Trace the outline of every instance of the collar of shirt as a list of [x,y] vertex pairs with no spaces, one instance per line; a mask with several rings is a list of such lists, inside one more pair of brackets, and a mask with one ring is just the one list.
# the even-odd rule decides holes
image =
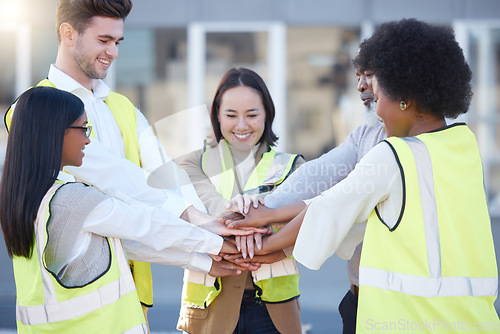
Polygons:
[[126,157],[122,134],[117,124],[111,111],[104,100],[110,95],[110,88],[101,80],[96,79],[92,81],[93,87],[93,91],[88,90],[70,76],[63,72],[54,65],[51,65],[48,76],[48,78],[57,88],[65,90],[79,97],[84,103],[88,119],[92,126],[97,140],[104,145],[114,153],[123,158]]
[[60,171],[57,178],[59,180],[67,183],[72,182],[76,182],[76,180],[73,175],[70,174],[64,171]]
[[49,81],[53,83],[57,88],[73,93],[78,96],[81,96],[82,94],[86,95],[95,99],[99,98],[105,100],[109,96],[110,90],[109,88],[102,80],[98,79],[93,80],[93,91],[90,91],[84,87],[79,83],[71,77],[59,69],[53,64],[50,67],[48,77]]

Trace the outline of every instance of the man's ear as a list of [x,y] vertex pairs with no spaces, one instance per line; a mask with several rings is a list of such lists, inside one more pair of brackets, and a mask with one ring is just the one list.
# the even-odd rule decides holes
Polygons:
[[73,46],[75,44],[78,33],[72,26],[72,25],[66,22],[61,24],[59,28],[61,37],[61,43],[65,44],[69,46]]

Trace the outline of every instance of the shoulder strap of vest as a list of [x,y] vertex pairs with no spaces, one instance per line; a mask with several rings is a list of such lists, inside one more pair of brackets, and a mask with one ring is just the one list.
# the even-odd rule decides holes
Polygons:
[[296,154],[291,154],[283,152],[276,152],[273,148],[269,147],[269,151],[265,152],[258,164],[252,173],[246,185],[245,186],[244,193],[251,194],[255,194],[269,192],[284,181],[289,176],[292,171],[296,161],[300,155]]
[[[12,106],[18,102],[19,96],[12,104],[8,109],[4,115],[4,124],[7,130],[8,131],[9,131],[11,123],[12,117]],[[45,79],[41,81],[35,86],[43,86],[56,87],[47,79]],[[28,88],[31,89],[32,87]]]
[[135,107],[129,99],[122,95],[111,91],[105,102],[110,109],[123,137],[126,154],[127,159],[140,166],[140,160],[138,139],[137,132],[137,112]]
[[[268,151],[264,153],[259,162],[252,172],[244,187],[243,192],[249,194],[256,194],[270,191],[285,180],[291,172],[298,157],[298,154],[290,154],[276,151],[268,146]],[[220,194],[226,199],[231,199],[235,183],[234,164],[230,150],[226,141],[222,140],[217,146],[213,147],[205,142],[205,148],[200,161],[203,171],[210,179]]]
[[215,147],[206,142],[204,146],[204,151],[201,156],[200,160],[200,164],[204,173],[210,180],[224,199],[230,200],[232,196],[235,182],[234,167],[234,162],[228,145],[226,140],[222,139]]

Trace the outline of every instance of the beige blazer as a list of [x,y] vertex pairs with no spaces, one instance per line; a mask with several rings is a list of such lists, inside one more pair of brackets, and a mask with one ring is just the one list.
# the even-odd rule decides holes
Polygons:
[[[232,334],[238,322],[244,288],[253,288],[250,272],[245,272],[236,276],[221,277],[221,292],[213,302],[206,309],[189,308],[182,305],[178,321],[177,329],[193,334]],[[225,199],[218,193],[213,185],[203,172],[200,165],[200,160],[203,150],[198,150],[186,156],[179,163],[180,167],[185,169],[192,181],[199,197],[205,205],[209,213],[214,215],[224,210]],[[274,324],[280,333],[301,334],[300,307],[299,298],[288,302],[272,304],[265,303],[267,309]],[[262,155],[268,148],[262,144],[257,151],[255,164],[259,162]],[[295,169],[305,162],[300,156],[296,162]],[[235,188],[232,196],[236,196],[240,192]]]

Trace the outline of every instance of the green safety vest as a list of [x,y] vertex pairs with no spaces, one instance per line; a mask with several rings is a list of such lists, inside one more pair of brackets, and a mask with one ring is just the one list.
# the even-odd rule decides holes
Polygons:
[[483,183],[483,174],[481,160],[474,135],[465,124],[456,124],[441,130],[406,138],[390,138],[386,140],[393,151],[399,164],[403,183],[403,204],[399,219],[393,228],[389,229],[376,209],[370,214],[364,238],[359,277],[360,281],[356,333],[408,333],[419,332],[446,333],[468,331],[495,333],[500,331],[499,319],[494,307],[498,288],[497,266],[489,216]]
[[[300,294],[298,268],[296,261],[291,257],[272,264],[264,264],[257,271],[251,272],[256,292],[256,299],[271,303],[283,302],[297,298]],[[271,148],[263,156],[251,174],[244,188],[244,194],[255,194],[267,192],[283,182],[291,172],[298,155],[285,153],[278,153]],[[201,158],[201,167],[205,174],[210,176],[210,180],[217,190],[226,200],[230,200],[236,185],[235,179],[234,162],[227,141],[222,140],[217,146],[213,147],[206,145]],[[182,300],[185,306],[197,308],[206,308],[219,294],[221,290],[221,280],[212,276],[198,272],[186,270],[184,277],[185,283],[183,287]]]
[[[123,137],[126,159],[141,167],[137,129],[137,112],[135,106],[125,96],[111,91],[105,102],[111,111]],[[152,307],[153,303],[152,276],[149,262],[129,261],[130,265],[141,303],[146,306]],[[8,130],[10,127],[12,110],[10,107],[4,117],[4,122]],[[44,79],[36,86],[47,86],[57,88],[48,79]],[[92,130],[92,137],[96,138],[93,130]],[[93,122],[89,118],[89,126]]]
[[79,333],[83,334],[92,333],[147,333],[144,315],[137,294],[134,282],[120,240],[116,238],[107,238],[111,256],[110,267],[104,274],[94,281],[84,286],[67,288],[63,286],[53,274],[47,270],[44,253],[48,238],[46,226],[50,218],[50,201],[58,188],[64,185],[57,180],[44,197],[39,208],[35,225],[35,243],[31,258],[13,257],[14,273],[17,293],[16,314],[16,320],[19,333]]

